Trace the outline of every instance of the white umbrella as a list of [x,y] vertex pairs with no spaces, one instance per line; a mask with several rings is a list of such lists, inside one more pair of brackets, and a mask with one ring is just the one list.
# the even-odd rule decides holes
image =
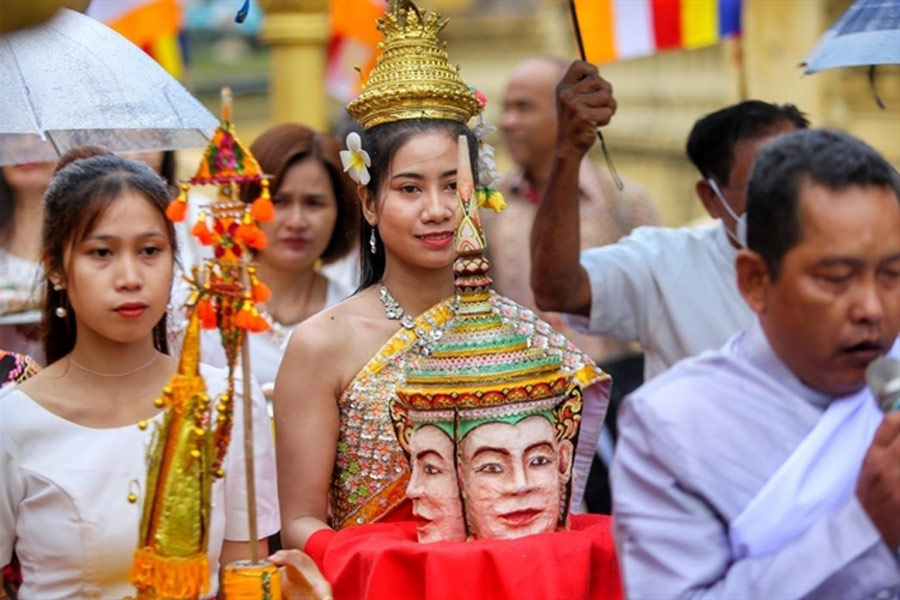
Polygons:
[[142,50],[104,24],[74,11],[62,9],[53,19],[42,25],[0,37],[0,130],[0,165],[53,160],[72,147],[84,144],[100,145],[113,152],[134,152],[204,147],[219,121],[176,80]]

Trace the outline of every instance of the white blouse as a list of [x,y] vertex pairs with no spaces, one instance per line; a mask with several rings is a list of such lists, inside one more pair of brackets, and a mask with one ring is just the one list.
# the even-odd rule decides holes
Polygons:
[[[268,331],[250,334],[249,339],[250,346],[251,368],[253,374],[261,384],[274,383],[281,361],[292,333],[296,325],[284,325],[276,322],[263,313],[271,327]],[[201,358],[204,363],[223,368],[227,366],[227,361],[219,332],[211,329],[202,331],[201,344]],[[326,298],[323,310],[352,295],[353,290],[334,279],[328,278]]]
[[30,340],[17,329],[18,324],[38,324],[41,319],[40,304],[43,292],[43,270],[38,263],[13,255],[0,247],[0,348],[29,355],[41,364],[43,363],[43,349],[40,340]]
[[[148,448],[155,428],[161,424],[163,412],[155,416],[143,432],[135,425],[111,428],[92,428],[79,425],[48,411],[26,394],[14,388],[0,394],[0,565],[9,564],[14,549],[21,564],[23,582],[18,594],[21,599],[90,598],[120,598],[136,595],[127,577],[137,545],[146,477]],[[208,553],[211,596],[215,596],[218,585],[219,557],[224,540],[248,541],[248,531],[240,386],[238,382],[231,440],[225,463],[226,477],[214,481]],[[280,527],[277,497],[274,449],[269,422],[259,385],[254,382],[252,392],[258,523],[259,538],[276,533]],[[200,369],[212,398],[225,387],[225,372],[203,364]],[[130,491],[140,498],[135,504],[128,501]]]

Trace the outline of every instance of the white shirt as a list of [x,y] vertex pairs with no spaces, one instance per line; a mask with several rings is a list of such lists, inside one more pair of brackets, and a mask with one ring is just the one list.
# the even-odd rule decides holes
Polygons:
[[[119,598],[136,595],[127,577],[137,545],[147,470],[147,452],[155,426],[163,420],[160,412],[143,432],[135,425],[98,429],[78,425],[48,411],[23,392],[15,389],[0,395],[0,565],[9,564],[14,549],[21,563],[23,582],[18,594],[21,599]],[[245,541],[249,538],[244,465],[241,384],[237,384],[232,435],[225,463],[226,477],[214,481],[208,552],[212,597],[218,588],[218,561],[224,540]],[[259,386],[254,383],[253,403],[258,529],[260,538],[278,532],[279,524],[274,451],[270,427]],[[202,364],[201,370],[212,398],[225,387],[225,372]],[[127,499],[129,492],[137,493],[139,500],[132,504]]]
[[735,265],[736,249],[729,243],[723,223],[707,226],[675,229],[641,226],[615,244],[586,250],[581,253],[581,263],[589,275],[592,298],[589,318],[568,314],[566,320],[581,331],[626,340],[638,340],[645,351],[645,379],[649,380],[679,360],[722,345],[731,335],[749,325],[753,315],[738,291]]
[[0,348],[28,355],[43,364],[43,348],[40,340],[29,339],[18,329],[16,324],[38,324],[41,319],[41,314],[43,291],[43,270],[38,263],[13,255],[0,247],[0,322]]
[[[251,370],[258,381],[263,385],[274,382],[289,339],[296,325],[283,325],[268,317],[271,328],[267,331],[249,334]],[[227,366],[227,361],[219,330],[203,330],[201,336],[201,359],[204,363],[223,368]],[[338,281],[328,278],[325,304],[323,309],[334,305],[351,295],[353,290],[344,286]]]
[[[724,347],[683,361],[628,396],[619,414],[619,439],[610,475],[613,493],[613,529],[626,595],[631,598],[753,599],[894,598],[900,588],[900,566],[854,494],[838,505],[822,510],[803,532],[766,554],[739,558],[731,550],[730,527],[822,419],[833,398],[802,383],[772,350],[757,320],[746,330],[735,335]],[[809,495],[799,494],[784,500],[802,503]],[[860,436],[858,443],[867,449],[870,441]],[[900,343],[895,342],[893,356],[900,350]],[[807,472],[803,485],[814,477]]]

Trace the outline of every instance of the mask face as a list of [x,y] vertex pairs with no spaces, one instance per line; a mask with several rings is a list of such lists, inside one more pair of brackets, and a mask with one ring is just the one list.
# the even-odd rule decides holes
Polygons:
[[741,248],[746,248],[747,235],[746,211],[739,216],[724,197],[715,180],[711,178],[706,179],[724,209],[736,222],[736,233],[726,227],[726,232],[730,238],[738,244]]

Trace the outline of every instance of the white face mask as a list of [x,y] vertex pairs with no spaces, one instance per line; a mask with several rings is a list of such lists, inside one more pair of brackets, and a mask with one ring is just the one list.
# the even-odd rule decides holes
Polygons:
[[742,248],[747,248],[747,232],[746,211],[739,216],[725,198],[714,179],[707,177],[707,181],[725,210],[736,222],[736,234],[726,227],[726,234]]

